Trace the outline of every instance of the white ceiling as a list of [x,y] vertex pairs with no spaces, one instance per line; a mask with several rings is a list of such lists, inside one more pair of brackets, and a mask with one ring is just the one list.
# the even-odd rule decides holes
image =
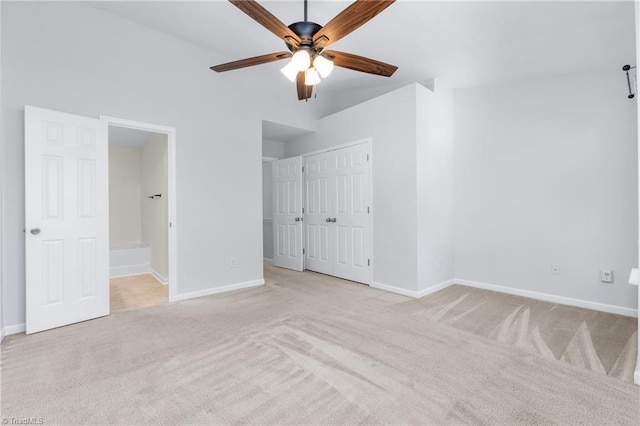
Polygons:
[[111,144],[127,146],[139,147],[145,144],[150,137],[155,133],[146,131],[113,126],[109,126],[108,139],[108,143]]
[[[311,100],[322,116],[412,82],[437,78],[455,88],[468,87],[541,78],[552,75],[564,75],[587,69],[607,69],[622,74],[620,67],[635,60],[634,2],[595,1],[581,2],[535,1],[463,2],[405,1],[399,0],[368,23],[335,44],[332,48],[384,61],[399,66],[398,70],[390,79],[339,68],[317,87],[318,98]],[[226,0],[191,2],[90,2],[92,6],[193,43],[211,51],[211,65],[286,49],[283,42]],[[278,71],[287,62],[282,61],[234,71],[268,86],[278,87],[284,78]],[[260,2],[286,25],[303,18],[303,2],[266,0]],[[309,20],[324,24],[348,5],[350,1],[309,1]],[[292,86],[291,97],[296,95]]]

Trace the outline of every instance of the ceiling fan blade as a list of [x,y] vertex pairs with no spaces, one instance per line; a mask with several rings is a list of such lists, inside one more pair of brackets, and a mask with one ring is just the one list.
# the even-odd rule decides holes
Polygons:
[[275,61],[287,58],[292,56],[290,52],[281,51],[281,52],[273,53],[244,59],[209,67],[213,70],[217,72],[222,72],[227,71],[258,65]]
[[314,36],[314,43],[316,43],[316,47],[324,48],[334,43],[355,30],[373,18],[392,4],[396,0],[357,0],[341,12],[330,21],[320,30]]
[[300,71],[297,75],[297,78],[296,82],[298,98],[300,100],[304,100],[310,98],[312,95],[313,90],[313,86],[309,86],[305,85],[305,73]]
[[329,50],[327,50],[322,53],[332,59],[335,66],[351,69],[357,71],[388,77],[392,76],[398,67],[383,62],[344,52]]
[[228,0],[246,14],[262,25],[280,38],[283,39],[288,36],[297,43],[300,41],[297,35],[276,17],[254,0]]

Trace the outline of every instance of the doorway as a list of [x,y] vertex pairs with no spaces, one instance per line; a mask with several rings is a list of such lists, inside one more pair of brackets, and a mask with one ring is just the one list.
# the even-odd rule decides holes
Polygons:
[[176,290],[175,273],[175,172],[175,129],[166,127],[114,118],[101,117],[107,126],[109,154],[109,204],[110,302],[111,312],[116,312],[164,304],[175,299]]
[[[164,224],[168,242],[168,302],[177,298],[175,191],[175,129],[166,127],[107,117],[91,118],[25,105],[25,228],[26,333],[30,334],[103,316],[110,314],[109,277],[110,273],[109,198],[109,127],[141,130],[166,135],[166,190],[167,212]],[[142,248],[139,240],[132,249]]]

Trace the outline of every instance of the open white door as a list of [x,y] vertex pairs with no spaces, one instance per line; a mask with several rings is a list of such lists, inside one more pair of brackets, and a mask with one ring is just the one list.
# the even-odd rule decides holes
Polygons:
[[26,249],[26,330],[28,334],[82,321],[109,314],[108,187],[108,152],[106,125],[98,120],[27,106],[25,110],[25,169]]
[[287,159],[279,160],[272,163],[273,195],[273,239],[274,243],[273,262],[275,266],[301,271],[303,270],[303,241],[302,186],[302,157],[294,157]]

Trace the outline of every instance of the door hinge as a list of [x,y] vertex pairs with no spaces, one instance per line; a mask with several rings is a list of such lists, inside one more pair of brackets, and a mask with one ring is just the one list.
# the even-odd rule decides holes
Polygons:
[[369,161],[369,154],[366,154],[366,161]]
[[370,212],[370,208],[368,205],[367,210],[368,215]]
[[302,169],[302,173],[306,172],[305,171],[305,167],[303,165]]
[[172,222],[169,222],[169,226],[171,229],[172,225]]
[[368,266],[370,266],[370,259],[368,259]]
[[305,253],[305,249],[303,247],[303,256]]
[[305,210],[303,206],[302,211],[303,215],[304,214]]

